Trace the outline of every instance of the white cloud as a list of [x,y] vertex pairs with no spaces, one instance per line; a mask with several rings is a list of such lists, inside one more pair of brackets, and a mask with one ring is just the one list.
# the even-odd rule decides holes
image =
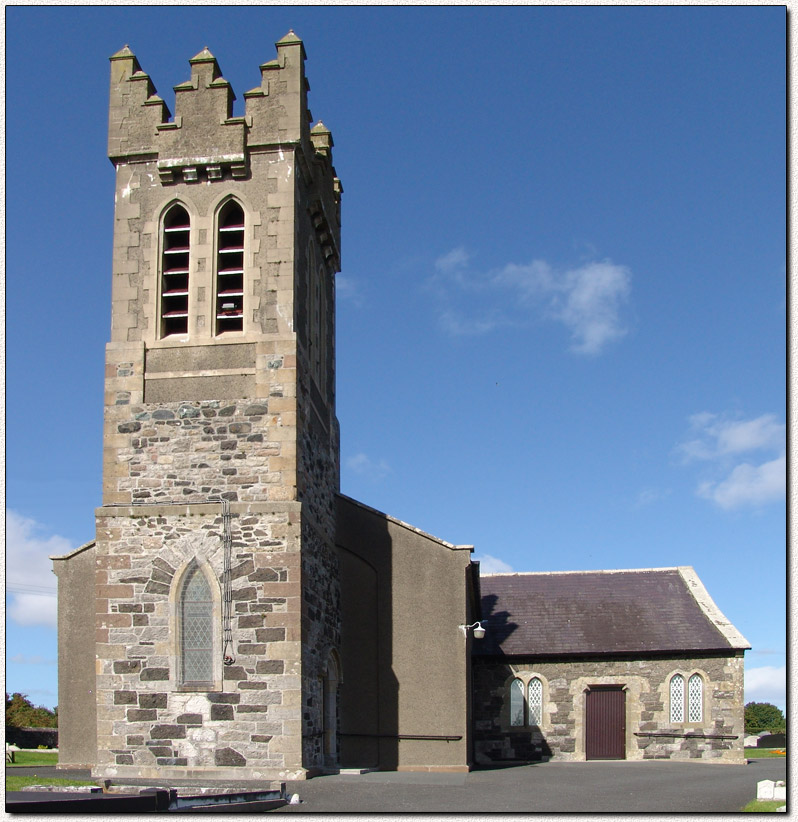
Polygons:
[[57,602],[56,598],[39,594],[12,593],[13,600],[7,606],[7,614],[9,618],[21,626],[33,626],[40,625],[53,628],[57,628]]
[[510,263],[494,275],[492,279],[493,283],[500,286],[515,288],[522,299],[529,301],[544,298],[548,296],[558,288],[554,272],[549,264],[541,260],[534,260],[526,265],[521,265]]
[[514,571],[511,566],[502,560],[491,555],[473,556],[474,561],[480,562],[480,573],[484,574],[499,573],[508,573]]
[[441,256],[435,260],[435,269],[444,273],[449,273],[457,269],[464,267],[468,263],[470,256],[462,246],[456,248]]
[[53,573],[49,555],[66,554],[75,547],[65,538],[55,535],[45,537],[42,533],[43,528],[34,520],[23,517],[9,509],[6,519],[6,582],[11,600],[8,605],[8,615],[14,622],[25,626],[40,625],[55,627],[57,622],[56,579]]
[[726,478],[719,482],[706,481],[700,484],[697,490],[699,496],[712,500],[725,510],[748,505],[759,506],[786,499],[786,454],[777,458],[757,466],[745,463],[736,466]]
[[336,298],[340,300],[349,302],[358,308],[365,303],[365,298],[359,285],[356,280],[338,274],[335,279]]
[[776,667],[770,665],[756,668],[746,668],[744,675],[745,702],[768,702],[784,709],[786,704],[786,666]]
[[592,355],[597,354],[610,342],[628,333],[621,319],[621,309],[628,300],[631,289],[631,273],[627,267],[614,264],[610,261],[590,262],[576,268],[558,271],[543,260],[535,260],[527,265],[509,264],[491,278],[495,285],[514,289],[519,299],[528,304],[535,304],[544,315],[562,323],[571,331],[573,341],[571,350],[577,353]]
[[57,665],[57,660],[45,658],[37,655],[31,656],[27,656],[23,654],[16,654],[8,659],[8,662],[23,665]]
[[[726,510],[747,506],[758,507],[786,499],[786,427],[775,414],[770,413],[748,420],[704,412],[690,417],[691,437],[677,446],[676,451],[684,463],[702,461],[709,464],[712,476],[701,481],[696,490],[697,495],[710,500]],[[763,455],[759,460],[738,461],[744,453],[772,451],[770,460]]]
[[784,446],[786,434],[786,426],[778,421],[777,415],[771,413],[749,420],[732,419],[712,413],[704,412],[690,417],[690,424],[697,437],[681,444],[678,449],[686,460],[705,460],[762,449],[780,449]]
[[473,336],[488,333],[498,326],[508,324],[496,311],[481,317],[467,317],[451,310],[446,310],[439,316],[439,322],[444,331],[451,336]]
[[646,488],[639,492],[635,507],[639,508],[653,504],[668,497],[671,493],[670,489]]
[[625,335],[628,331],[623,327],[620,317],[621,306],[628,298],[630,290],[630,274],[627,268],[607,262],[590,263],[578,269],[566,272],[561,281],[563,294],[555,303],[555,315],[570,328],[574,342],[571,349],[579,354],[597,355],[606,344]]
[[[631,291],[631,274],[628,268],[609,261],[588,262],[575,268],[558,270],[543,260],[533,260],[527,264],[508,263],[500,269],[485,273],[470,271],[469,266],[470,256],[461,246],[435,260],[436,273],[428,283],[447,304],[441,311],[441,326],[448,334],[484,333],[503,325],[513,325],[523,321],[547,319],[561,323],[571,332],[573,353],[589,355],[598,354],[612,341],[628,333],[621,315]],[[479,293],[482,304],[489,303],[479,320],[462,320],[468,312],[454,312],[450,305],[462,293]]]
[[351,457],[346,460],[346,466],[355,473],[365,477],[372,481],[378,481],[384,479],[391,471],[390,466],[383,460],[374,461],[364,453],[361,452]]

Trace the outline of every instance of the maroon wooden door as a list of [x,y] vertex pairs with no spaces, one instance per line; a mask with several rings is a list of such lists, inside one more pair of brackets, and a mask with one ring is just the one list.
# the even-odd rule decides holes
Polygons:
[[604,687],[593,686],[586,694],[585,712],[586,716],[585,723],[586,727],[585,750],[587,760],[625,759],[625,692],[619,687],[610,686]]

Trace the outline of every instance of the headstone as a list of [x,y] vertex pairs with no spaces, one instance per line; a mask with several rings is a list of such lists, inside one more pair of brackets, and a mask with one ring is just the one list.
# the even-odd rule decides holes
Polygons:
[[782,800],[786,800],[786,785],[785,781],[762,780],[757,783],[757,800],[765,801]]
[[758,737],[757,748],[781,748],[786,746],[786,733],[776,733]]

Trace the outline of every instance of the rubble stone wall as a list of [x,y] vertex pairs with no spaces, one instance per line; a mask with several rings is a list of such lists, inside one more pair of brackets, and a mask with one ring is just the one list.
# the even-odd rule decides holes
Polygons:
[[[504,662],[474,659],[474,708],[476,761],[483,763],[504,760],[538,761],[542,759],[585,760],[585,691],[596,685],[621,685],[626,693],[626,758],[630,760],[659,759],[713,761],[743,763],[743,656],[731,654],[727,656],[613,660],[589,659],[575,661],[533,660]],[[687,676],[697,672],[703,677],[703,722],[671,724],[669,708],[669,682],[675,672]],[[543,721],[541,726],[510,726],[509,691],[511,681],[518,676],[526,685],[534,675],[543,682]]]
[[[221,600],[223,561],[222,518],[219,504],[104,508],[98,510],[97,607],[98,775],[157,777],[202,775],[208,778],[296,778],[302,771],[298,707],[300,703],[300,504],[294,503],[232,505],[232,610],[233,664],[223,666],[221,656],[222,624],[214,626],[215,685],[201,693],[181,685],[178,676],[177,612],[176,601],[182,574],[193,560],[205,567],[217,601]],[[213,610],[221,620],[221,607]]]

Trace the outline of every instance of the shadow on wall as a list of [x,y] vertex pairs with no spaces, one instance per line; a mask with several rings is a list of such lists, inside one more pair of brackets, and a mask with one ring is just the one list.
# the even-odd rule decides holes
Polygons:
[[470,546],[453,546],[351,499],[339,497],[335,533],[341,570],[342,668],[340,729],[342,766],[346,767],[413,768],[467,769],[470,746],[468,695],[471,639],[459,627],[466,616],[472,616]]
[[496,611],[498,596],[490,594],[481,598],[482,618],[487,621],[487,634],[478,649],[474,669],[474,721],[475,758],[480,768],[487,769],[550,761],[553,753],[540,726],[527,724],[516,726],[510,725],[510,685],[516,677],[516,671],[499,658],[505,656],[502,643],[519,628],[518,623],[511,621],[509,611]]
[[490,654],[503,655],[502,644],[518,627],[517,623],[510,621],[510,612],[495,610],[498,599],[497,595],[486,595],[481,598],[482,619],[487,621],[487,630],[485,638],[480,641],[479,651],[480,655]]
[[342,680],[340,686],[339,736],[340,740],[340,766],[346,768],[378,768],[395,771],[399,761],[398,681],[392,669],[393,650],[392,639],[393,584],[392,580],[393,548],[385,519],[377,516],[358,516],[359,511],[339,500],[338,532],[337,536],[340,568]]

